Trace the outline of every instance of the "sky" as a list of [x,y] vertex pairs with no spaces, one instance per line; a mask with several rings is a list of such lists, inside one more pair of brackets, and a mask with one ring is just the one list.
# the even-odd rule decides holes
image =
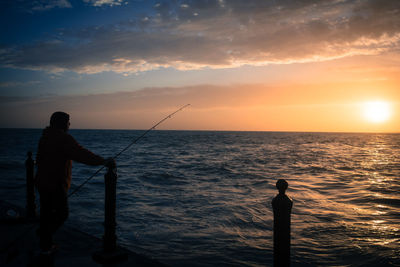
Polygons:
[[45,128],[48,124],[50,115],[55,111],[65,111],[71,115],[71,128],[92,129],[147,129],[173,111],[186,104],[192,105],[161,125],[158,129],[195,130],[349,132],[400,132],[400,1],[396,0],[242,0],[163,1],[125,0],[5,0],[0,3],[0,128]]

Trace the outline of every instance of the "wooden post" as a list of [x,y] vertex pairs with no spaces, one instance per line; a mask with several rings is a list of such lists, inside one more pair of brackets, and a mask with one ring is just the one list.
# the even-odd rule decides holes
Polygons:
[[274,224],[273,228],[274,232],[273,237],[274,250],[273,259],[275,267],[285,267],[290,266],[290,239],[291,217],[291,211],[293,203],[291,199],[284,193],[288,187],[288,183],[284,179],[280,179],[276,184],[277,189],[279,190],[279,194],[272,200],[272,204],[274,216]]
[[29,151],[27,154],[28,158],[25,162],[26,172],[26,214],[27,218],[35,218],[36,216],[35,194],[34,185],[34,161],[32,158],[32,152]]
[[105,211],[104,226],[103,247],[101,251],[95,252],[92,256],[95,261],[99,263],[110,263],[128,259],[128,254],[122,251],[117,248],[116,240],[117,240],[115,231],[116,229],[116,194],[117,172],[116,165],[113,166],[109,166],[106,174],[105,175]]

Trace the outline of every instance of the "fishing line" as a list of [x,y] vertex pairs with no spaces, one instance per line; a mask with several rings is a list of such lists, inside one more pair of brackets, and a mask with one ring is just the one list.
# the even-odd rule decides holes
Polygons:
[[[189,106],[190,106],[190,104],[186,104],[177,110],[167,116],[161,120],[153,126],[147,130],[141,135],[134,140],[127,146],[118,153],[113,157],[111,158],[114,160],[134,144],[138,142],[141,139],[148,133],[162,123],[180,111]],[[76,193],[79,190],[88,182],[93,178],[102,170],[106,167],[104,166],[100,168],[88,178],[80,185],[73,190],[68,196],[69,197]]]

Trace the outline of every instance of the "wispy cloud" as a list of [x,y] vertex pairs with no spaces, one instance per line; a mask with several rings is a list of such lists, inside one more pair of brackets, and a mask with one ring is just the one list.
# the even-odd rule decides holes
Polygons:
[[36,0],[32,1],[28,0],[16,0],[16,4],[22,9],[29,12],[38,11],[43,11],[50,10],[56,8],[72,8],[72,6],[69,0]]
[[[132,73],[166,67],[171,67],[182,70],[208,68],[226,68],[247,65],[285,64],[296,62],[307,62],[320,61],[355,55],[374,55],[389,51],[397,51],[400,44],[400,1],[395,0],[343,1],[263,1],[259,0],[239,1],[214,1],[162,2],[154,6],[154,12],[114,25],[85,28],[78,31],[63,31],[62,37],[7,49],[7,53],[0,54],[0,61],[3,66],[50,71],[54,72],[68,70],[83,73],[96,73],[104,71],[112,71],[120,73]],[[107,0],[94,0],[89,2],[94,5],[115,5],[122,2]]]
[[82,0],[86,3],[88,3],[94,6],[99,7],[104,5],[109,6],[120,5],[125,1],[121,0]]
[[0,88],[10,88],[22,86],[29,86],[39,84],[42,82],[38,81],[29,81],[25,82],[15,81],[9,81],[5,82],[0,82]]

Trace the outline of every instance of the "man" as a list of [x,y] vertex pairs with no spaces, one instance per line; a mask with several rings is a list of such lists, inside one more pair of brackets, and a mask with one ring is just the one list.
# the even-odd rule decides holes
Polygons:
[[70,123],[68,114],[63,112],[54,112],[50,119],[50,126],[45,128],[39,141],[37,156],[37,171],[35,179],[35,183],[38,189],[40,197],[40,228],[39,232],[40,238],[40,247],[43,254],[51,254],[56,248],[52,240],[52,236],[60,226],[64,223],[68,216],[69,211],[68,206],[68,190],[71,184],[71,176],[72,160],[92,166],[101,165],[108,165],[114,163],[112,157],[106,160],[79,145],[72,136],[67,133],[69,129]]

